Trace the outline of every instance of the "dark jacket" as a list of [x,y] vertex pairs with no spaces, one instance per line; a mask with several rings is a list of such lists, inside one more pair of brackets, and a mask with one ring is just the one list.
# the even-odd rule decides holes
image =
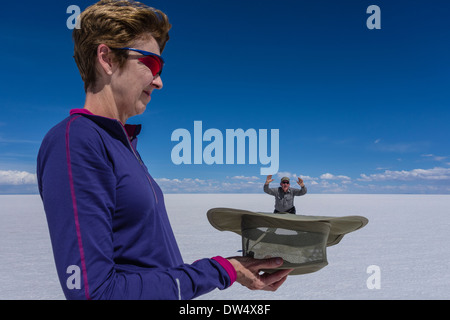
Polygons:
[[217,288],[222,289],[229,287],[236,278],[235,270],[226,259],[219,257],[199,260],[192,264],[184,264],[167,216],[162,191],[149,173],[136,149],[137,137],[141,125],[123,125],[117,120],[94,115],[85,109],[71,110],[71,115],[50,130],[42,142],[37,161],[38,185],[46,214],[58,276],[66,298],[71,299],[191,299]]

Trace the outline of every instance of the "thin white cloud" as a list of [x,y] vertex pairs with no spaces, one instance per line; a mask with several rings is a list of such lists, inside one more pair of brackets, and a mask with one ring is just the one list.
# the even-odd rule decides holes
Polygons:
[[0,143],[15,144],[39,144],[42,142],[38,140],[18,139],[5,138],[2,136],[0,136]]
[[260,180],[260,178],[256,176],[244,176],[240,175],[242,176],[234,176],[229,179],[231,179],[235,180],[252,181],[256,181]]
[[324,173],[326,174],[322,174],[320,177],[320,178],[325,180],[329,180],[333,179],[334,175],[329,173]]
[[316,186],[320,188],[321,192],[341,193],[345,192],[348,190],[347,185],[334,182],[331,182],[327,180],[323,180]]
[[[285,171],[277,173],[274,177],[277,186],[279,177],[285,176],[290,177],[293,182],[298,177],[302,178],[309,189],[309,193],[378,193],[382,192],[393,193],[450,193],[450,168],[436,167],[431,169],[391,170],[385,169],[381,172],[373,174],[362,174],[356,179],[346,175],[339,175],[328,172],[315,177],[297,174]],[[165,193],[260,193],[266,176],[251,176],[237,175],[235,176],[228,176],[224,179],[205,179],[207,180],[189,178],[179,179],[160,178],[156,179]],[[411,181],[418,182],[411,184]],[[378,168],[379,171],[384,168]]]
[[0,185],[27,185],[36,184],[37,182],[36,174],[31,173],[24,171],[4,170],[0,170]]
[[432,154],[422,154],[422,157],[427,157],[432,159],[433,160],[440,162],[444,161],[444,160],[448,159],[448,156],[439,156]]
[[450,168],[435,167],[431,169],[419,169],[395,171],[387,170],[383,173],[371,174],[372,175],[360,174],[361,178],[357,179],[360,181],[385,181],[394,180],[405,181],[424,180],[433,181],[450,180]]
[[306,181],[311,182],[315,182],[319,179],[318,178],[302,175],[296,175],[296,177],[299,177],[306,182]]
[[283,172],[278,172],[277,174],[278,178],[289,177],[287,178],[292,178],[294,175],[292,173],[285,171],[281,171]]
[[[328,172],[317,177],[305,176],[283,171],[280,176],[287,176],[294,180],[297,177],[301,177],[309,189],[310,193],[416,193],[442,193],[446,194],[450,193],[450,168],[445,168],[438,167],[429,169],[397,170],[399,171],[387,170],[381,173],[371,174],[361,174],[359,179],[353,179],[345,175],[336,175]],[[265,177],[261,176],[229,176],[224,179],[205,179],[207,180],[189,178],[179,179],[160,178],[156,180],[159,184],[165,193],[262,193],[263,182]],[[419,183],[411,183],[411,181],[416,181]]]
[[207,179],[207,180],[187,178],[180,179],[158,178],[155,179],[161,188],[165,193],[249,193],[262,192],[263,185],[263,181],[256,181],[255,177],[236,176],[234,179],[229,177],[223,181],[212,179]]
[[330,173],[325,173],[320,176],[320,179],[327,180],[351,180],[351,178],[347,176],[343,175],[334,175]]
[[380,139],[376,139],[369,147],[371,149],[376,151],[385,152],[405,153],[418,152],[430,144],[428,142],[420,141],[408,143],[409,142],[402,142],[390,143]]

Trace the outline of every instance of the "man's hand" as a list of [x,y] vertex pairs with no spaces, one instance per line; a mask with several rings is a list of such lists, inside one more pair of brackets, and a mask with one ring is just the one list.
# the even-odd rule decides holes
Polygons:
[[272,179],[272,175],[268,175],[266,179],[265,185],[266,183],[266,185],[271,184],[269,183],[275,180]]
[[298,179],[297,183],[302,187],[304,187],[305,186],[303,181],[299,176]]
[[237,274],[237,282],[251,290],[255,290],[276,291],[284,282],[289,274],[293,269],[280,270],[270,274],[269,273],[259,274],[261,269],[271,269],[279,267],[283,264],[283,260],[280,258],[258,259],[247,257],[240,257],[232,257],[228,259],[235,269]]

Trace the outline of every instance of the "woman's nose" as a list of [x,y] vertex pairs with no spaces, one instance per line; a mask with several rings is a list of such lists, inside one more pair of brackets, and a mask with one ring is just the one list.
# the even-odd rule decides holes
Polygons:
[[163,83],[160,75],[155,76],[152,82],[152,86],[154,86],[156,90],[157,89],[162,89],[163,87]]

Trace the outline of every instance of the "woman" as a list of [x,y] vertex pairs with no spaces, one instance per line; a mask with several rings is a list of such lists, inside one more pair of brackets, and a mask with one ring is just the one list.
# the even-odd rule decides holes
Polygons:
[[71,110],[70,116],[51,129],[43,140],[38,157],[38,183],[47,218],[58,275],[65,295],[69,299],[191,299],[217,288],[225,289],[236,281],[252,289],[275,290],[284,282],[290,270],[260,275],[258,270],[280,267],[282,259],[256,260],[242,257],[201,259],[189,265],[183,262],[167,216],[162,192],[146,168],[136,149],[140,125],[126,125],[129,117],[143,113],[151,98],[153,90],[163,88],[161,76],[164,62],[160,55],[169,39],[168,32],[171,26],[165,14],[137,2],[105,0],[97,3],[86,9],[80,17],[82,27],[73,31],[75,60],[85,85],[86,97],[84,108]]

